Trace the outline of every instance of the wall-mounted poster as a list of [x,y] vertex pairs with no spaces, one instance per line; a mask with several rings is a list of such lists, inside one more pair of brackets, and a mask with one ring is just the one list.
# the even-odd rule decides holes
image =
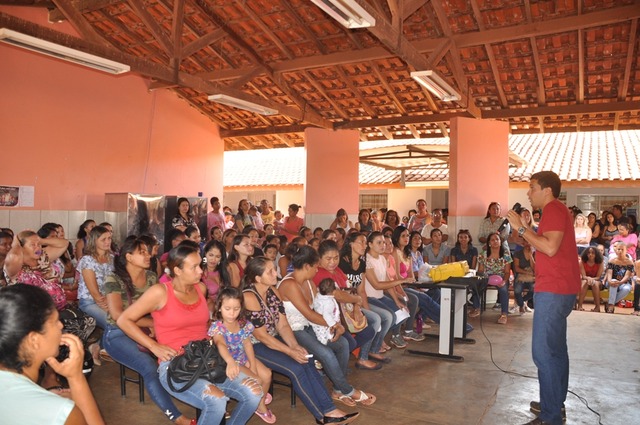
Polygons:
[[0,207],[34,207],[34,186],[0,186]]

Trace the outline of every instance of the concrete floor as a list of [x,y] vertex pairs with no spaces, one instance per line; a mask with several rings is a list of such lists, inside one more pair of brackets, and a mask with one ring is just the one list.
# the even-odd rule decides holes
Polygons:
[[[377,395],[377,401],[372,407],[359,407],[360,417],[356,423],[372,425],[439,424],[524,424],[535,417],[528,410],[529,401],[538,399],[538,380],[505,373],[495,367],[533,377],[537,372],[531,358],[531,336],[532,314],[510,317],[507,326],[495,324],[499,312],[488,310],[479,318],[469,320],[476,329],[468,336],[477,340],[474,345],[456,344],[454,354],[464,356],[464,361],[460,363],[414,356],[397,349],[390,351],[393,362],[379,371],[363,371],[353,368],[348,378],[355,387]],[[569,318],[569,339],[571,366],[570,390],[587,399],[589,406],[601,414],[600,423],[608,425],[622,424],[627,425],[640,424],[640,337],[640,317],[630,316],[631,309],[617,309],[616,315],[574,311]],[[169,422],[148,397],[145,404],[138,403],[137,385],[127,384],[127,398],[120,397],[117,364],[105,363],[95,370],[90,382],[107,424],[161,424]],[[289,406],[289,388],[276,386],[272,408],[280,425],[315,424],[312,417],[299,401],[296,409]],[[598,424],[598,418],[576,396],[569,394],[566,403],[568,424]],[[411,344],[410,349],[437,351],[437,338]],[[193,418],[193,409],[185,405],[183,411]],[[255,415],[248,424],[264,424]],[[438,327],[433,325],[427,333],[437,333]],[[338,404],[347,413],[355,410]],[[588,311],[592,306],[584,305]]]

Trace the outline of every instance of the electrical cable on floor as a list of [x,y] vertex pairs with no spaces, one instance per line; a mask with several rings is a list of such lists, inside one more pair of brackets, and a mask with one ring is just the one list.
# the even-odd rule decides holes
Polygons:
[[[490,357],[491,361],[496,368],[502,372],[508,375],[512,375],[524,378],[537,380],[538,378],[534,376],[522,374],[517,372],[506,370],[497,365],[493,357],[493,347],[491,341],[485,332],[483,326],[483,313],[482,310],[479,317],[480,321],[480,329],[483,335],[489,344],[490,352]],[[598,425],[603,425],[601,421],[602,418],[600,413],[589,406],[588,400],[586,398],[579,395],[572,390],[568,389],[568,393],[574,395],[578,400],[584,404],[586,408],[597,416],[598,420]]]

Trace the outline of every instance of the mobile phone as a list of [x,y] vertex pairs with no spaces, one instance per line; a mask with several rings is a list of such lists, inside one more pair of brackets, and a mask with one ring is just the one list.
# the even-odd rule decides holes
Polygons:
[[69,351],[69,346],[61,344],[59,347],[59,352],[57,356],[56,355],[56,359],[58,362],[62,362],[69,357],[70,349]]

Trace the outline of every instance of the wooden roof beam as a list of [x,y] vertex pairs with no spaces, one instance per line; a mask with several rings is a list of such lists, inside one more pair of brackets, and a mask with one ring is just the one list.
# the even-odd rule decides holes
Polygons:
[[640,110],[640,101],[626,101],[622,102],[596,103],[588,104],[557,106],[550,106],[526,108],[516,108],[496,110],[482,110],[482,119],[505,119],[523,117],[537,117],[563,115],[590,114],[601,113],[610,113],[632,111],[636,111]]
[[[122,0],[84,0],[75,5],[75,6],[80,13],[90,12],[102,9],[113,4],[122,3]],[[49,18],[48,16],[50,22],[61,22],[67,19],[66,18],[60,9],[54,9],[49,11]]]
[[70,0],[52,0],[56,6],[64,15],[83,38],[92,43],[110,45],[102,36],[98,34],[94,28],[88,23],[82,14],[73,5]]
[[421,7],[427,3],[423,0],[404,0],[402,7],[402,20],[404,21],[414,13]]
[[245,137],[261,135],[282,134],[299,133],[303,133],[305,129],[311,127],[306,125],[291,125],[287,126],[275,126],[260,128],[249,128],[241,130],[220,130],[220,136],[223,138]]
[[142,0],[126,0],[127,3],[144,24],[154,37],[168,56],[173,58],[174,46],[162,28],[146,9],[146,7],[142,2]]
[[223,38],[226,34],[224,30],[220,29],[217,29],[205,35],[204,35],[182,47],[181,58],[186,58],[192,55],[206,47],[214,43]]
[[455,117],[471,117],[468,112],[461,112],[459,113],[444,113],[425,115],[415,115],[386,118],[382,118],[355,120],[335,124],[335,129],[357,129],[362,128],[401,125],[431,123],[448,122]]
[[[577,33],[578,39],[578,86],[576,102],[581,105],[584,101],[585,82],[584,77],[585,60],[584,57],[585,54],[584,49],[584,35],[582,30],[578,29]],[[579,127],[579,118],[578,120],[578,129]]]
[[[629,39],[627,53],[627,59],[626,59],[624,75],[620,82],[618,93],[618,100],[624,100],[627,98],[629,87],[631,75],[631,70],[633,62],[635,58],[634,54],[637,42],[637,33],[638,19],[632,19],[629,34]],[[617,121],[616,126],[617,128]]]

